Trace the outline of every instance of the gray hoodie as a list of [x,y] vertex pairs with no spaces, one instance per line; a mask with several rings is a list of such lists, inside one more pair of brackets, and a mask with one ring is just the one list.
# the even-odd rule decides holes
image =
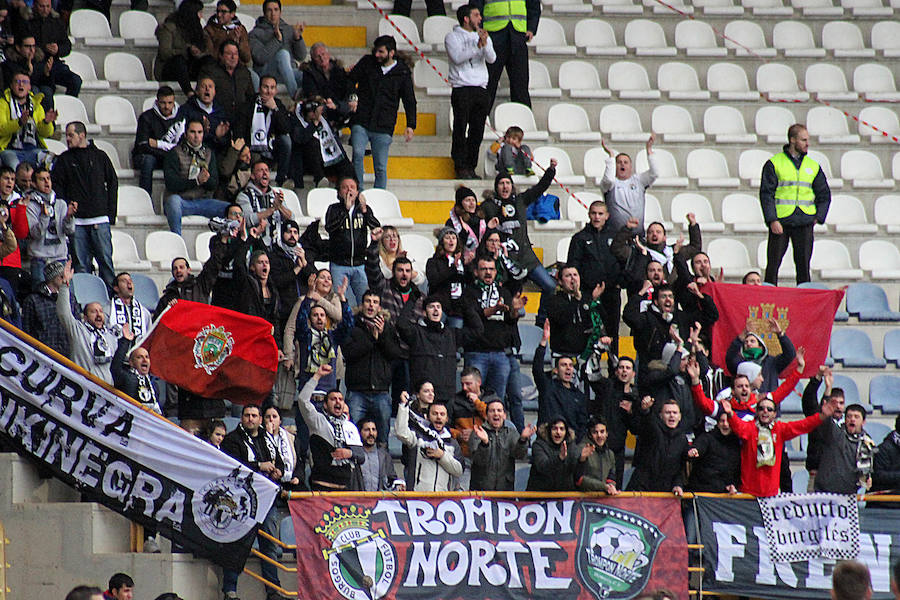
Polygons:
[[259,16],[254,27],[249,34],[249,40],[254,69],[260,69],[269,63],[278,51],[283,49],[287,50],[296,61],[301,62],[305,61],[307,56],[307,48],[304,39],[295,40],[293,27],[281,18],[279,23],[282,39],[278,40],[274,33],[274,26],[263,16]]
[[90,325],[73,315],[70,308],[70,293],[71,289],[69,285],[62,285],[59,290],[56,302],[56,313],[68,336],[70,343],[70,359],[76,364],[98,378],[112,385],[111,362],[117,346],[118,340],[115,334],[106,328],[98,332]]
[[[28,252],[30,256],[43,259],[66,260],[68,253],[66,236],[74,233],[75,229],[74,216],[66,218],[68,207],[65,201],[56,197],[55,193],[51,192],[49,200],[46,204],[42,202],[43,198],[37,192],[33,192],[28,201],[26,211],[29,227],[29,235]],[[53,207],[51,212],[48,207]]]

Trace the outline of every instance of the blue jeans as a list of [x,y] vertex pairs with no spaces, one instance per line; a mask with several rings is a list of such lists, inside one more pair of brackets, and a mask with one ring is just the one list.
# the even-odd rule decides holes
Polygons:
[[351,132],[352,160],[354,170],[359,184],[359,189],[363,190],[364,162],[365,152],[367,145],[371,144],[373,163],[375,178],[374,187],[384,189],[387,182],[387,168],[389,148],[392,142],[392,134],[373,132],[360,125],[351,125]]
[[291,54],[285,49],[280,49],[268,63],[256,69],[260,78],[264,76],[271,76],[275,77],[277,82],[285,85],[290,96],[293,98],[302,84],[303,74],[301,70],[293,66]]
[[0,161],[4,165],[14,169],[23,161],[36,165],[42,161],[47,152],[46,150],[36,147],[21,149],[10,149],[0,152]]
[[162,168],[162,159],[152,154],[138,154],[133,157],[133,167],[138,171],[139,179],[139,186],[146,191],[152,196],[152,183],[153,171],[158,168]]
[[544,292],[554,293],[556,288],[557,282],[542,265],[538,265],[529,271],[527,278],[539,286]]
[[59,259],[51,259],[32,257],[30,261],[30,270],[33,290],[37,291],[42,283],[44,282],[44,273],[43,275],[44,268],[47,263],[56,261],[61,262],[65,262],[65,258]]
[[522,386],[519,360],[515,354],[508,354],[508,360],[510,369],[506,391],[506,404],[508,408],[509,418],[520,433],[524,428],[524,422],[525,420],[523,407]]
[[354,307],[362,301],[362,297],[364,293],[368,288],[368,281],[365,274],[364,265],[354,266],[346,266],[330,263],[329,267],[335,287],[336,288],[342,284],[344,277],[348,278],[349,284],[346,296],[350,306]]
[[378,444],[386,447],[390,431],[391,403],[391,395],[387,392],[376,392],[366,393],[350,390],[348,394],[348,402],[351,420],[357,425],[362,418],[367,416],[374,419],[378,432]]
[[[271,507],[259,529],[278,539],[278,511],[276,502]],[[223,593],[236,592],[240,572],[223,569],[223,584],[222,589]],[[262,535],[258,535],[257,539],[260,552],[273,560],[277,560],[277,546]],[[264,578],[271,583],[280,586],[280,582],[277,567],[261,559],[261,573]]]
[[483,388],[495,392],[501,399],[505,393],[510,372],[510,364],[506,354],[502,352],[464,352],[464,366],[474,366],[480,370]]
[[181,222],[183,216],[199,215],[210,218],[223,215],[229,203],[220,200],[209,198],[185,199],[175,193],[166,197],[164,203],[164,209],[168,222],[170,230],[181,235],[182,231]]
[[112,286],[115,274],[113,269],[111,235],[109,222],[93,225],[76,225],[74,236],[74,251],[78,260],[77,271],[90,273],[93,269],[93,260],[96,259],[99,269],[99,275],[108,286]]

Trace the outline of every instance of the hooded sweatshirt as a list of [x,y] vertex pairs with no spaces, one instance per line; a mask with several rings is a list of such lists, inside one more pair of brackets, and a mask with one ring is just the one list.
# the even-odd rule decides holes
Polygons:
[[489,79],[488,74],[487,63],[494,63],[496,57],[491,38],[487,37],[485,46],[478,48],[479,36],[478,31],[467,31],[457,24],[452,31],[445,36],[444,43],[450,61],[449,80],[452,87],[477,87],[486,88]]
[[[157,157],[161,161],[165,156],[166,152],[176,145],[184,131],[184,121],[178,117],[179,106],[176,101],[170,116],[166,117],[160,111],[157,103],[155,100],[153,106],[141,114],[138,119],[134,146],[132,152],[132,158],[142,154],[150,154]],[[150,139],[157,139],[157,147],[153,148],[149,144]]]
[[783,332],[778,338],[782,351],[778,356],[771,356],[762,337],[758,334],[752,332],[748,334],[757,339],[762,350],[760,355],[755,357],[743,348],[743,343],[738,336],[733,340],[726,353],[726,365],[730,373],[737,373],[737,368],[742,361],[752,361],[762,366],[763,382],[759,391],[763,393],[771,392],[778,387],[778,380],[781,374],[793,361],[796,356],[796,351],[790,338]]

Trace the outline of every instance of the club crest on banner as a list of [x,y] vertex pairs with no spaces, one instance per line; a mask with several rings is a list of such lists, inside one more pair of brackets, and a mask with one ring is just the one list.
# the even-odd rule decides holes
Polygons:
[[256,521],[258,504],[256,493],[252,486],[253,473],[248,471],[245,478],[240,477],[241,468],[236,468],[228,476],[215,479],[208,482],[195,493],[192,500],[192,509],[195,522],[207,537],[219,542],[232,542],[240,539],[250,532]]
[[582,584],[598,598],[627,600],[636,596],[645,588],[650,576],[653,562],[659,547],[665,536],[656,525],[637,514],[605,505],[585,503],[582,507],[582,520],[576,555],[576,569]]
[[778,337],[770,329],[768,319],[772,318],[778,323],[782,330],[786,331],[790,323],[788,319],[789,307],[776,307],[774,303],[760,303],[760,306],[749,306],[746,324],[747,329],[762,338],[766,346],[769,355],[776,356],[782,353],[781,345]]
[[328,512],[324,513],[314,531],[324,536],[331,544],[331,548],[326,548],[321,552],[328,563],[329,576],[336,590],[347,600],[376,600],[387,595],[396,576],[397,563],[394,548],[387,540],[384,530],[372,531],[369,509],[355,505],[349,507],[335,506]]
[[226,359],[231,354],[234,343],[232,335],[222,326],[217,327],[211,324],[201,329],[196,336],[193,351],[195,359],[195,368],[202,369],[208,374],[212,374]]

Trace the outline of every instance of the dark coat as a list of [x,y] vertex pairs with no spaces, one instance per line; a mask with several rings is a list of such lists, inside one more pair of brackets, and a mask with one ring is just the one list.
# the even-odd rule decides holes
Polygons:
[[362,318],[357,313],[354,326],[341,346],[346,364],[346,385],[348,390],[365,393],[387,392],[391,386],[393,360],[401,356],[397,331],[388,320],[389,316],[381,315],[386,318],[384,329],[376,340]]
[[469,443],[471,450],[472,473],[470,486],[470,490],[499,491],[514,491],[516,461],[524,459],[528,448],[528,440],[523,440],[515,428],[505,425],[498,430],[486,425],[484,429],[488,437],[489,443],[485,445],[479,437],[473,433]]
[[[132,158],[142,154],[152,154],[160,160],[164,159],[167,151],[160,148],[152,148],[147,140],[152,139],[158,140],[163,139],[172,127],[181,121],[174,111],[171,117],[165,119],[155,106],[140,114],[138,119],[134,146],[132,150]],[[177,143],[177,139],[172,141]]]
[[[571,296],[564,290],[558,290],[555,294],[547,296],[545,307],[547,317],[550,321],[552,334],[550,341],[551,350],[555,353],[570,356],[580,356],[585,350],[592,333],[591,310],[592,298],[590,294],[584,295],[579,299]],[[598,304],[594,309],[600,311],[601,319],[606,323],[606,318],[602,306]]]
[[[253,100],[255,95],[252,79],[249,69],[242,64],[238,64],[233,73],[229,74],[219,62],[210,60],[205,62],[197,77],[198,80],[205,77],[211,78],[215,84],[216,94],[215,100],[223,109],[228,119],[237,124],[243,124],[242,121],[237,120],[239,108]],[[244,140],[250,140],[246,136]]]
[[[895,439],[895,432],[890,432],[878,446],[878,450],[874,458],[872,478],[873,482],[872,491],[895,490],[900,490],[900,446]],[[894,503],[879,503],[879,506],[886,504]]]
[[570,387],[566,387],[561,381],[544,371],[544,358],[546,346],[539,344],[535,350],[532,371],[533,377],[539,394],[538,423],[543,424],[549,422],[551,418],[562,417],[565,421],[577,440],[587,434],[588,415],[585,396],[574,384]]
[[[628,491],[647,491],[670,492],[676,486],[685,486],[684,466],[689,444],[685,430],[680,425],[673,429],[668,428],[652,410],[633,417],[634,431],[638,436],[638,443],[633,463],[635,468],[628,486]],[[640,407],[634,407],[635,411],[640,411]]]
[[567,457],[563,460],[559,460],[560,445],[554,444],[546,434],[538,436],[532,448],[532,462],[526,491],[544,491],[548,492],[571,491],[575,490],[574,475],[578,458],[574,439],[570,430],[565,441],[567,445]]
[[[779,338],[782,350],[781,354],[775,357],[771,356],[766,352],[763,357],[754,361],[762,367],[763,383],[759,391],[764,394],[776,390],[781,373],[793,362],[796,355],[796,351],[790,338],[784,332]],[[743,358],[742,351],[742,341],[737,336],[730,345],[726,353],[726,365],[730,373],[735,374],[740,363],[750,359]]]
[[357,85],[358,103],[357,111],[351,115],[351,124],[360,125],[373,132],[392,134],[396,124],[399,102],[403,102],[407,126],[416,129],[416,99],[410,69],[404,61],[397,60],[395,66],[385,74],[373,55],[369,54],[361,58],[349,73],[351,83]]
[[728,485],[733,485],[739,490],[741,481],[740,472],[741,459],[740,452],[741,439],[732,433],[725,437],[717,427],[712,430],[697,437],[693,443],[700,456],[692,462],[692,469],[688,484],[688,490],[699,492],[724,493]]
[[118,181],[115,170],[107,154],[89,141],[87,148],[70,148],[57,157],[52,170],[53,187],[59,197],[69,202],[78,202],[78,209],[74,217],[87,219],[102,216],[108,216],[111,225],[115,224],[117,215]]
[[624,452],[628,429],[628,414],[618,406],[623,399],[634,401],[637,396],[637,387],[632,385],[632,392],[626,395],[623,384],[616,379],[600,377],[600,379],[590,382],[591,396],[587,403],[588,412],[591,417],[601,417],[606,421],[608,434],[606,446],[617,454]]
[[609,231],[607,227],[598,230],[589,223],[584,228],[572,237],[567,258],[567,264],[575,266],[578,270],[581,281],[581,289],[589,294],[596,285],[605,282],[607,289],[611,287],[621,285],[623,276],[622,268],[619,262],[609,249],[616,232]]
[[364,214],[361,210],[358,197],[354,206],[352,220],[343,200],[339,200],[328,207],[325,217],[325,228],[329,235],[328,245],[330,260],[338,265],[349,266],[359,266],[364,264],[366,251],[369,244],[369,236],[368,229],[380,227],[380,223],[375,216],[371,206],[367,206]]

